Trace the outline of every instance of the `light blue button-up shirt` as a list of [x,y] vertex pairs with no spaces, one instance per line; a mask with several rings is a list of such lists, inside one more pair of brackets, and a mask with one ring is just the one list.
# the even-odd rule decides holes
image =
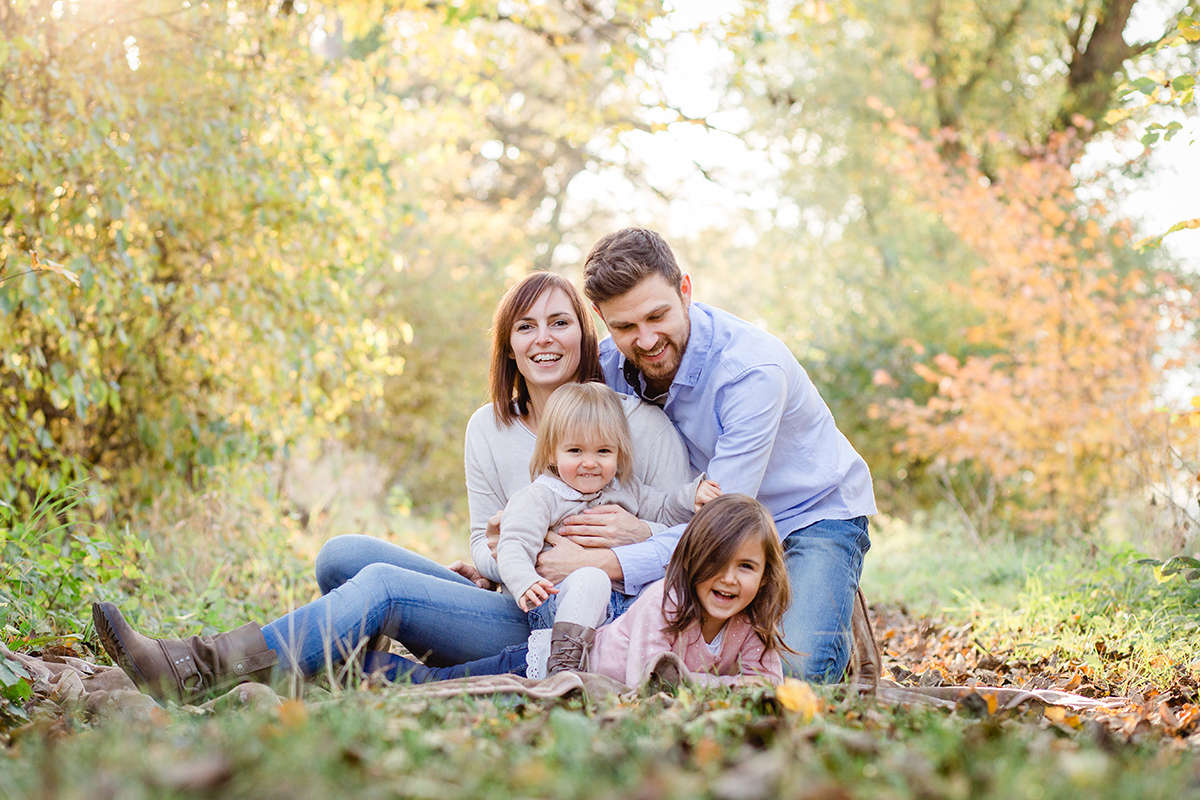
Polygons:
[[[778,338],[730,314],[695,301],[689,307],[691,331],[680,365],[662,406],[687,445],[692,468],[720,484],[723,493],[742,493],[756,497],[771,512],[782,537],[823,519],[851,519],[877,512],[868,466],[836,426],[832,414],[799,362]],[[656,534],[644,542],[613,548],[622,568],[627,592],[636,594],[646,585],[660,578],[685,526],[676,526]],[[600,343],[600,357],[607,384],[620,393],[639,395],[623,375],[624,358],[609,336]]]

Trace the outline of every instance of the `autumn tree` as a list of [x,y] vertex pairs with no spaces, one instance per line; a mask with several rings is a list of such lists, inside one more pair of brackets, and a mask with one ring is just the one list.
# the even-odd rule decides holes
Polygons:
[[466,415],[479,398],[488,316],[506,280],[547,259],[555,244],[556,206],[572,175],[589,164],[588,144],[597,131],[622,124],[630,95],[613,90],[631,75],[642,46],[640,4],[536,3],[195,4],[155,0],[55,3],[21,0],[0,7],[0,223],[0,268],[13,275],[37,252],[82,276],[78,292],[26,275],[0,285],[1,500],[27,502],[42,481],[56,487],[84,475],[121,487],[126,498],[150,491],[172,473],[195,480],[206,466],[246,454],[259,458],[302,434],[319,439],[356,429],[361,439],[411,445],[399,457],[443,494],[462,466],[424,462],[421,453],[454,451]]
[[[894,4],[803,2],[784,4],[747,3],[724,39],[734,58],[729,75],[730,94],[750,112],[751,122],[741,134],[782,167],[777,211],[761,230],[751,258],[765,266],[758,286],[764,314],[775,329],[792,332],[790,343],[817,380],[843,427],[870,461],[887,508],[902,509],[914,494],[937,487],[939,480],[912,482],[939,452],[892,452],[896,434],[871,413],[891,396],[908,397],[918,408],[935,399],[937,388],[911,369],[913,342],[945,363],[971,364],[999,353],[1000,339],[965,335],[987,326],[997,311],[983,299],[1001,286],[983,279],[1002,239],[973,236],[949,223],[944,206],[927,201],[932,186],[962,202],[961,186],[973,181],[1007,214],[1017,207],[1068,219],[1089,220],[1097,229],[1073,276],[1066,260],[1049,260],[1036,268],[1060,273],[1049,282],[1075,293],[1093,269],[1118,289],[1121,311],[1106,315],[1116,325],[1130,309],[1131,274],[1154,275],[1149,259],[1132,251],[1124,223],[1090,199],[1112,191],[1100,181],[1079,194],[1069,171],[1090,141],[1108,130],[1107,114],[1122,104],[1122,84],[1137,58],[1140,70],[1185,12],[1166,19],[1140,40],[1129,33],[1133,2],[1070,3],[1022,1],[978,4],[939,1]],[[1157,292],[1169,288],[1146,277],[1140,308],[1158,320]],[[1010,340],[1005,370],[1016,370],[1023,344]],[[913,154],[928,144],[937,158],[913,170]],[[1030,164],[1046,183],[1026,177],[1007,187]],[[1030,407],[1050,414],[1049,397]],[[1079,405],[1064,395],[1062,411]],[[1016,188],[1037,192],[1022,200]],[[1130,344],[1144,354],[1148,342]],[[1138,392],[1154,392],[1152,380]]]

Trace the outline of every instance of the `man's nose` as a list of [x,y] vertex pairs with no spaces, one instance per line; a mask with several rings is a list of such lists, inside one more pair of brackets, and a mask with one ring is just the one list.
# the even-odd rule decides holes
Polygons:
[[638,348],[644,351],[653,351],[657,346],[659,337],[656,331],[648,328],[639,328],[637,341],[636,344]]

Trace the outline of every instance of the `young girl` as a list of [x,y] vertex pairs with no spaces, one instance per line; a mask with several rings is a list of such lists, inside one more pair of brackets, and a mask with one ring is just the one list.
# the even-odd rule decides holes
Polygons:
[[[530,466],[533,483],[512,496],[503,514],[496,558],[502,580],[522,609],[532,613],[528,661],[530,678],[581,668],[581,659],[599,624],[617,614],[625,599],[599,570],[589,570],[587,575],[568,576],[559,588],[536,572],[536,559],[545,546],[546,533],[565,518],[597,505],[617,504],[644,520],[673,525],[686,523],[697,509],[720,493],[717,486],[702,475],[669,496],[640,482],[632,475],[632,444],[625,414],[616,393],[599,382],[565,385],[554,392],[546,406]],[[538,607],[561,591],[561,595],[539,612]],[[552,626],[551,636],[539,632]]]
[[677,655],[694,680],[702,684],[736,685],[747,680],[764,679],[776,684],[783,679],[779,649],[788,649],[782,640],[781,618],[790,603],[791,593],[778,534],[768,511],[756,499],[733,493],[711,500],[693,517],[671,558],[665,579],[648,587],[624,615],[597,631],[590,659],[590,671],[609,676],[632,687],[640,685],[660,656],[667,652]]

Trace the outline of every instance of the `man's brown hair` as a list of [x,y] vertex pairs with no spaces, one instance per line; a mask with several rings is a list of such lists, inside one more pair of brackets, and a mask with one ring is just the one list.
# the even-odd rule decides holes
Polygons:
[[663,237],[656,232],[640,228],[626,228],[602,237],[591,249],[584,266],[584,291],[590,301],[597,305],[627,293],[645,278],[655,274],[661,275],[668,285],[679,291],[682,280],[682,273],[670,247]]
[[534,272],[524,278],[505,293],[496,310],[493,321],[489,387],[496,418],[504,425],[511,425],[518,417],[527,415],[530,395],[524,376],[518,370],[510,342],[513,324],[545,293],[558,289],[566,294],[581,328],[579,370],[575,380],[579,382],[604,380],[598,354],[598,336],[592,317],[575,287],[566,278],[550,272]]

